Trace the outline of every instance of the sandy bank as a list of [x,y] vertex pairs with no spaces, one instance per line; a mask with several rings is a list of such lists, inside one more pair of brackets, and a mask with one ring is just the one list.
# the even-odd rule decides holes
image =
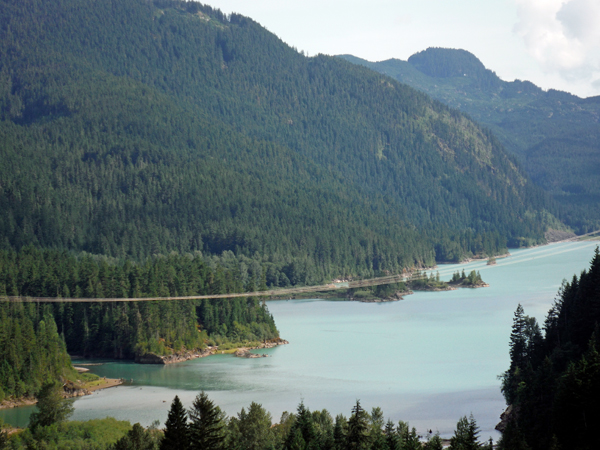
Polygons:
[[[92,392],[117,386],[123,384],[124,380],[120,379],[100,378],[101,379],[85,383],[81,385],[77,385],[70,382],[65,384],[63,387],[63,398],[75,398],[91,394]],[[10,397],[0,403],[0,409],[5,409],[26,406],[31,406],[37,404],[37,399],[33,397],[28,397],[14,398]]]

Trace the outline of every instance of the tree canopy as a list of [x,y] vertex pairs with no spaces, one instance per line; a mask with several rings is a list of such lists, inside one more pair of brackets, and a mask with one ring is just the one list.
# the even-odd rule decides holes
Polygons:
[[523,448],[540,449],[559,448],[596,449],[600,443],[593,424],[600,420],[596,406],[600,394],[598,390],[600,383],[599,333],[600,313],[600,253],[597,247],[589,269],[563,283],[554,305],[548,313],[542,330],[534,318],[528,317],[521,305],[516,309],[510,340],[510,367],[503,375],[503,392],[510,410],[506,416],[502,441],[504,449]]

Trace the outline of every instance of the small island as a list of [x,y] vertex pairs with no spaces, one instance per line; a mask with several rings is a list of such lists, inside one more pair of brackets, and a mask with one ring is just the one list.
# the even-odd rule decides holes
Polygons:
[[[347,290],[345,296],[347,300],[364,302],[369,303],[378,303],[403,300],[403,296],[411,294],[415,291],[447,291],[454,290],[458,288],[474,288],[487,287],[490,285],[483,281],[479,272],[474,270],[467,274],[464,270],[454,273],[450,281],[442,281],[438,272],[434,275],[433,271],[430,275],[417,269],[406,282],[393,283],[375,286],[365,286],[358,288],[351,288]],[[323,297],[327,297],[327,293],[323,293]]]
[[453,290],[457,288],[473,288],[488,287],[489,285],[483,281],[479,272],[479,271],[472,270],[467,276],[463,268],[462,272],[460,271],[455,272],[449,282],[447,282],[440,280],[439,271],[435,276],[432,272],[429,276],[425,273],[422,273],[418,271],[413,274],[407,284],[410,289],[420,291],[444,291]]
[[452,278],[449,283],[450,286],[472,288],[489,287],[489,284],[485,283],[482,279],[479,271],[472,270],[467,276],[463,268],[461,273],[458,271],[453,274]]

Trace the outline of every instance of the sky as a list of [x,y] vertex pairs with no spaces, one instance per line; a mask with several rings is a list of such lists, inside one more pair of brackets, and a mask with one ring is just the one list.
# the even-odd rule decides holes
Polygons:
[[200,0],[228,14],[234,12],[250,17],[278,36],[286,43],[311,56],[320,53],[331,55],[350,54],[371,61],[378,61],[394,58],[405,60],[413,54],[429,47],[459,48],[470,51],[503,80],[528,80],[544,89],[558,89],[583,97],[600,95],[600,0],[310,0]]

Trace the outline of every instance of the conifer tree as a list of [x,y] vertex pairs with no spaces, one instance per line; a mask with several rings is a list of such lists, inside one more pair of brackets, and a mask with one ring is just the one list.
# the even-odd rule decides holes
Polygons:
[[37,411],[31,414],[29,427],[34,429],[40,426],[47,426],[67,420],[74,410],[71,401],[62,398],[62,388],[60,384],[52,382],[44,385],[36,396],[38,400],[37,407]]
[[477,450],[481,448],[478,439],[479,430],[476,424],[476,422],[472,414],[468,418],[464,415],[458,422],[454,435],[451,439],[450,446],[450,450]]
[[224,448],[224,441],[225,437],[224,428],[224,424],[221,411],[211,400],[209,400],[207,395],[204,391],[197,395],[188,414],[190,421],[190,441],[192,450],[220,450]]
[[387,421],[385,428],[385,435],[386,443],[388,450],[400,450],[400,446],[399,437],[395,429],[394,423],[390,420]]
[[309,409],[305,407],[305,406],[302,400],[297,409],[296,418],[288,436],[286,444],[286,448],[291,449],[300,442],[298,436],[302,437],[302,442],[307,446],[316,441],[317,436],[311,413]]
[[352,450],[367,449],[369,445],[368,426],[368,418],[367,414],[361,406],[358,399],[352,410],[352,414],[348,421],[347,449]]
[[341,414],[336,415],[335,423],[333,432],[334,444],[334,450],[342,450],[345,448],[347,429],[348,424],[346,418]]
[[247,411],[243,408],[235,420],[238,444],[240,448],[247,450],[261,450],[267,448],[273,444],[274,437],[271,429],[272,423],[271,414],[264,409],[259,403],[252,402]]
[[382,450],[386,449],[386,441],[385,436],[383,431],[384,423],[384,418],[382,410],[378,407],[374,407],[370,415],[370,431],[369,436],[370,440],[371,450]]
[[129,432],[115,443],[109,450],[156,450],[158,447],[156,438],[150,430],[145,430],[139,423],[135,423]]
[[178,396],[176,395],[172,403],[165,426],[164,437],[159,448],[162,450],[187,450],[190,446],[190,442],[189,427],[187,421],[187,414]]
[[431,437],[423,446],[423,450],[443,450],[443,446],[441,438],[439,434],[440,433],[437,433]]

